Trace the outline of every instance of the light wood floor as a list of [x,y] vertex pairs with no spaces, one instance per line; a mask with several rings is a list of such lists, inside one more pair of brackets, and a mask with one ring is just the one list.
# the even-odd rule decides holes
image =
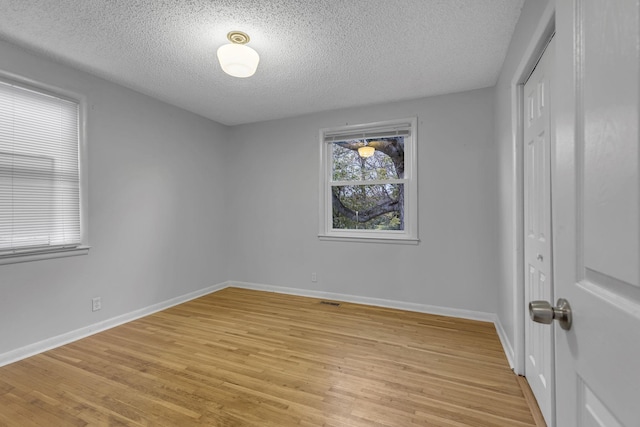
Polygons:
[[0,368],[0,425],[28,427],[103,425],[123,426],[347,426],[536,426],[515,374],[509,368],[493,324],[345,303],[338,307],[322,304],[316,299],[229,288],[7,366]]

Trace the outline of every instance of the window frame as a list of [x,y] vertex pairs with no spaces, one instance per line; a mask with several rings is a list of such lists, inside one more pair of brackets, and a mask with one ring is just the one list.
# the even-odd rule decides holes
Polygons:
[[[409,244],[418,244],[418,190],[417,167],[417,117],[399,119],[320,129],[319,133],[320,163],[319,231],[318,236],[320,240]],[[404,230],[372,230],[334,229],[331,192],[333,181],[332,141],[327,141],[327,135],[333,134],[362,133],[401,126],[406,125],[410,130],[410,135],[405,138],[404,153],[405,157],[404,172],[404,209],[405,215]],[[377,180],[370,183],[376,184]]]
[[83,95],[61,88],[15,74],[0,70],[0,80],[5,83],[21,87],[28,90],[76,103],[78,107],[78,162],[79,196],[80,243],[76,245],[66,245],[46,247],[44,246],[31,248],[17,249],[0,254],[0,265],[12,264],[26,262],[75,256],[88,254],[90,248],[88,232],[88,180],[87,163],[88,159],[86,130],[87,104],[86,99]]

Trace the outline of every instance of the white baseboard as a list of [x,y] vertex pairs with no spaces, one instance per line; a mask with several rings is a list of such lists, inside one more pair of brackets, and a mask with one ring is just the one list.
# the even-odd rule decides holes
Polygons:
[[69,343],[151,314],[191,300],[220,290],[229,286],[229,281],[218,284],[186,294],[128,313],[56,336],[1,354],[0,355],[0,367]]
[[509,364],[512,370],[515,368],[514,359],[515,361],[515,353],[510,341],[497,315],[494,315],[494,324],[499,338],[501,342]]
[[358,296],[346,294],[326,292],[261,284],[234,281],[230,281],[228,286],[249,289],[267,291],[277,293],[333,300],[384,307],[431,314],[461,318],[495,323],[496,316],[492,313],[483,312],[437,306],[376,298]]

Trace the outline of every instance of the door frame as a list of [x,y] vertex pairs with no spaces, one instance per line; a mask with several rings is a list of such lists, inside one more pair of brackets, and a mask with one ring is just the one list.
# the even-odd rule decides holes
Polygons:
[[513,204],[512,210],[513,250],[512,258],[514,290],[513,297],[514,347],[512,365],[514,372],[519,375],[525,375],[525,314],[524,247],[524,111],[523,105],[524,97],[524,85],[533,71],[555,31],[555,2],[551,0],[545,9],[525,50],[511,81],[511,120],[513,132],[512,137],[512,182],[514,183],[512,196]]

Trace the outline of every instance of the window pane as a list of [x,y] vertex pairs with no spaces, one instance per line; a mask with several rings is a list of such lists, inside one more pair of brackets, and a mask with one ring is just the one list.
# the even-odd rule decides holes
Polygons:
[[[332,181],[356,181],[398,179],[404,178],[404,137],[395,137],[372,140],[365,139],[333,142],[332,147]],[[376,149],[370,157],[362,157],[359,153],[359,149],[366,146]]]
[[43,156],[15,155],[0,152],[0,250],[21,247],[50,245],[50,234],[55,225],[53,218],[54,190],[53,181],[49,178],[53,175],[54,163],[52,158]]
[[332,186],[332,197],[333,229],[390,230],[404,230],[404,184],[383,184],[381,185],[358,185]]
[[79,150],[79,104],[32,89],[0,81],[0,253],[46,246],[73,246],[81,243],[80,222]]

